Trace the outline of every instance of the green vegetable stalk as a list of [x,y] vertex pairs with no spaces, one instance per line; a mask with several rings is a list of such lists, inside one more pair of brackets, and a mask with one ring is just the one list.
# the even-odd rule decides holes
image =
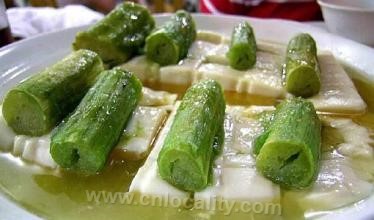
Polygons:
[[313,38],[309,34],[300,34],[291,39],[288,45],[287,49],[285,71],[285,82],[287,91],[297,96],[300,96],[306,98],[317,94],[320,90],[321,85],[320,76],[320,69],[318,64],[317,53],[317,49],[316,44]]
[[155,26],[155,22],[149,11],[141,5],[130,2],[124,2],[118,6],[103,19],[89,29],[78,33],[73,44],[73,49],[79,49],[84,48],[92,50],[98,53],[105,63],[112,65],[116,65],[128,60],[144,46],[145,39]]
[[312,103],[301,98],[296,98],[291,100],[287,100],[278,105],[273,117],[272,121],[265,126],[265,132],[256,139],[255,150],[255,154],[258,154],[256,162],[256,167],[264,176],[286,188],[297,189],[308,187],[316,177],[318,172],[320,156],[321,136],[321,124]]
[[179,10],[172,16],[170,21],[168,21],[162,26],[157,30],[151,34],[147,37],[146,42],[145,49],[147,58],[156,62],[162,65],[176,64],[182,59],[186,57],[188,50],[190,46],[196,38],[196,29],[194,21],[192,17],[187,11]]
[[256,62],[256,51],[257,49],[255,37],[252,27],[246,22],[242,22],[235,26],[232,33],[230,47],[227,55],[229,62],[230,66],[235,69],[241,70],[245,70],[250,68],[254,66]]
[[199,191],[205,188],[209,183],[213,158],[219,153],[223,135],[222,131],[225,111],[225,102],[221,87],[216,81],[208,80],[196,84],[189,88],[185,95],[177,112],[175,118],[158,157],[158,165],[160,176],[171,184],[185,191]]
[[51,154],[53,159],[63,168],[70,168],[88,174],[92,174],[101,170],[104,166],[110,152],[119,139],[128,120],[140,99],[142,86],[139,80],[131,72],[125,72],[118,68],[102,72],[96,84],[90,89],[77,108],[67,120],[59,125],[52,135],[51,146]]
[[52,66],[29,78],[19,84],[9,91],[5,97],[3,104],[3,115],[9,126],[18,134],[37,136],[47,133],[75,108],[88,90],[94,83],[97,76],[103,69],[103,65],[99,56],[94,52],[87,50],[78,50]]

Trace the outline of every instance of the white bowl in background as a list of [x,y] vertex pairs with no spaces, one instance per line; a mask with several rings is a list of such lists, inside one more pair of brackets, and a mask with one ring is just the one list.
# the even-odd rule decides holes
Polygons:
[[321,7],[324,19],[329,30],[334,33],[371,46],[374,46],[374,0],[318,0],[318,2]]

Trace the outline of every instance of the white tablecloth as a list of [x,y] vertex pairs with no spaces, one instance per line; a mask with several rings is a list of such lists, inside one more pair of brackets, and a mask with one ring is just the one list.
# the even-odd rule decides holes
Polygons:
[[91,24],[101,19],[103,15],[84,6],[78,5],[70,5],[58,9],[46,7],[44,8],[22,7],[16,8],[11,8],[7,10],[7,14],[9,22],[13,36],[24,38],[30,37],[39,34],[58,30],[71,27],[84,25],[87,24]]

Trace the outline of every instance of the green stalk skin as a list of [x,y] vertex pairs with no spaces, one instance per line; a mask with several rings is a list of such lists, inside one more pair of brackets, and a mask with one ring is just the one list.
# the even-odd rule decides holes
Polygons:
[[310,186],[317,175],[319,167],[321,139],[321,124],[312,103],[301,98],[295,98],[295,99],[284,101],[277,106],[274,118],[271,124],[265,131],[263,135],[260,135],[256,142],[259,146],[255,146],[255,153],[258,153],[256,164],[257,169],[266,177],[274,182],[279,184],[283,187],[291,189],[301,189]]
[[224,126],[222,124],[221,128],[219,128],[214,138],[213,145],[213,154],[211,158],[211,162],[209,174],[208,179],[208,185],[212,185],[214,178],[214,174],[213,165],[218,156],[222,154],[225,136],[224,130]]
[[96,78],[103,69],[103,65],[99,56],[94,52],[87,50],[79,50],[71,54],[59,62],[22,82],[9,91],[5,97],[3,104],[3,115],[9,126],[18,134],[34,136],[39,136],[49,132],[55,126],[78,105],[80,101],[88,90],[94,83]]
[[158,162],[159,173],[162,178],[171,184],[182,190],[193,192],[202,190],[208,186],[211,177],[212,163],[213,159],[220,150],[222,139],[222,129],[224,120],[225,108],[225,102],[221,86],[216,81],[208,80],[196,84],[189,88],[183,98],[167,137],[165,139],[164,144],[159,154],[157,162]]
[[221,128],[219,128],[215,136],[213,144],[213,154],[214,156],[212,157],[213,161],[212,162],[222,153],[225,136],[224,127],[222,124]]
[[87,174],[93,174],[99,171],[105,166],[109,153],[116,144],[123,131],[126,124],[137,104],[141,96],[142,84],[132,73],[116,68],[101,73],[95,85],[90,89],[76,109],[67,120],[59,125],[52,135],[50,153],[57,164],[64,168],[69,168],[76,171]]
[[106,17],[87,30],[78,33],[73,44],[75,50],[83,48],[92,50],[98,53],[104,62],[112,66],[125,62],[140,50],[144,45],[146,38],[153,29],[155,25],[155,22],[149,11],[141,5],[130,2],[124,2],[111,11]]
[[256,51],[257,49],[255,36],[252,27],[246,22],[242,22],[235,26],[232,33],[230,47],[227,56],[231,67],[238,70],[245,70],[250,68],[254,66],[256,62]]
[[163,66],[171,64],[177,64],[181,59],[185,58],[191,45],[196,38],[196,30],[195,23],[191,15],[187,12],[183,10],[179,10],[172,16],[170,21],[168,21],[162,26],[154,32],[149,35],[146,40],[145,50],[147,58],[156,62]]
[[261,123],[264,128],[264,130],[262,134],[261,134],[255,139],[253,151],[255,155],[258,155],[259,152],[268,137],[270,129],[269,131],[269,129],[274,119],[275,115],[275,111],[269,111],[261,113],[258,117],[258,119]]
[[306,98],[318,94],[320,90],[321,85],[320,76],[320,70],[317,57],[317,50],[316,43],[312,37],[308,34],[304,33],[298,35],[291,39],[288,44],[286,57],[285,72],[285,83],[287,91],[295,95],[296,96],[300,96]]

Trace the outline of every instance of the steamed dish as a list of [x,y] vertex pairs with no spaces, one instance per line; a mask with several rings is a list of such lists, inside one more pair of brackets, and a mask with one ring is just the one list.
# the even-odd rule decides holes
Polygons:
[[[185,11],[178,11],[161,26],[156,26],[153,18],[145,8],[132,3],[122,3],[101,21],[76,35],[73,45],[74,51],[56,63],[16,85],[8,91],[2,102],[0,120],[0,184],[11,197],[37,214],[52,218],[88,218],[104,216],[133,218],[140,217],[189,219],[203,216],[207,219],[218,219],[230,211],[228,207],[220,209],[211,204],[213,197],[235,202],[240,206],[249,202],[280,204],[280,214],[255,213],[257,218],[305,218],[319,212],[332,210],[354,204],[372,195],[374,167],[372,130],[374,120],[373,111],[361,96],[365,91],[355,85],[342,66],[329,51],[320,51],[312,36],[306,33],[297,34],[285,46],[255,39],[255,31],[248,22],[242,22],[233,27],[231,37],[197,29],[193,17]],[[87,199],[90,191],[105,192],[129,192],[139,197],[162,198],[176,198],[187,202],[188,207],[167,205],[162,207],[126,206],[112,202],[101,204]],[[238,219],[248,217],[248,213],[229,213]],[[199,209],[198,204],[209,204],[209,208]]]

